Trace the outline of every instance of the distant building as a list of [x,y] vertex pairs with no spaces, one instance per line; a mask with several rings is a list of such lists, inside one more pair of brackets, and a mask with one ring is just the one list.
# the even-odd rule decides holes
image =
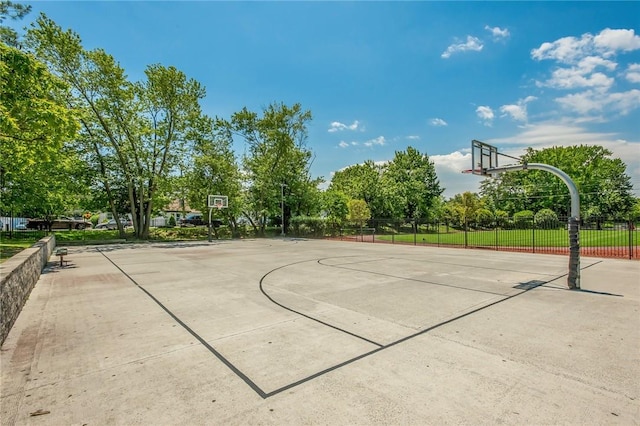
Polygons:
[[175,223],[179,223],[180,219],[191,213],[202,213],[191,209],[184,199],[176,199],[167,205],[163,210],[164,215],[167,220],[172,216],[175,220]]

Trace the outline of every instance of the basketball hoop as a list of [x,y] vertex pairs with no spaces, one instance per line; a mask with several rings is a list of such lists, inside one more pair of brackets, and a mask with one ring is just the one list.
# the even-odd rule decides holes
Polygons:
[[[570,177],[563,171],[547,164],[522,162],[522,158],[518,158],[498,152],[497,147],[488,144],[477,140],[472,140],[472,169],[464,170],[463,173],[470,173],[484,177],[498,178],[501,173],[528,170],[543,170],[551,173],[560,178],[567,185],[571,198],[571,216],[568,221],[569,235],[569,272],[567,276],[567,281],[569,289],[580,289],[580,256],[579,233],[580,203],[580,195],[577,187]],[[517,164],[498,166],[498,155],[516,160]]]
[[209,195],[208,198],[208,207],[211,208],[218,208],[216,209],[228,208],[228,196],[220,195]]
[[[209,208],[208,236],[208,241],[212,242],[211,232],[212,224],[212,210],[217,209],[219,213],[223,208],[228,208],[228,196],[220,195],[208,195],[207,200],[207,204]],[[217,239],[217,232],[216,237]]]

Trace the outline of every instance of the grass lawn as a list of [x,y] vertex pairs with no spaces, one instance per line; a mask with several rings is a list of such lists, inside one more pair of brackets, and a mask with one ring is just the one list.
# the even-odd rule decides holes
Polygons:
[[28,248],[35,243],[38,239],[32,240],[11,240],[3,238],[0,244],[0,263],[1,263],[25,249]]
[[[530,247],[568,247],[568,231],[563,229],[556,230],[508,230],[471,231],[467,233],[466,244],[472,246]],[[388,241],[394,241],[407,243],[430,244],[455,245],[465,245],[465,233],[461,231],[451,231],[447,233],[421,233],[416,235],[414,240],[414,234],[386,235],[377,235],[377,239]],[[580,247],[613,247],[629,245],[629,230],[580,230]],[[639,240],[638,231],[631,231],[632,245],[638,246]]]

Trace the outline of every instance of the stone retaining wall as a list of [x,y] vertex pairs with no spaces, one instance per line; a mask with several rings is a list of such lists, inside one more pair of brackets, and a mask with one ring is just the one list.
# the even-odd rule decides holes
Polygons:
[[16,320],[38,279],[49,258],[56,246],[55,236],[53,234],[42,239],[31,247],[12,257],[0,265],[0,344],[2,344]]

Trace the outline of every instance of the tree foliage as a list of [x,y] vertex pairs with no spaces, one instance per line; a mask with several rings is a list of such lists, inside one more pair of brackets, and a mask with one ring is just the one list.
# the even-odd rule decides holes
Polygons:
[[386,207],[393,218],[421,219],[427,217],[432,209],[436,206],[439,198],[443,191],[439,184],[433,163],[428,157],[409,145],[405,151],[396,151],[393,159],[384,167],[381,179],[381,184],[387,203]]
[[322,202],[323,210],[326,215],[327,223],[332,230],[336,231],[341,227],[347,219],[349,212],[348,204],[349,200],[349,197],[341,191],[334,189],[329,189],[323,193]]
[[443,191],[439,184],[433,163],[429,160],[428,156],[410,146],[404,151],[396,151],[393,159],[385,164],[377,164],[370,160],[346,168],[334,174],[329,189],[342,192],[352,199],[361,199],[365,201],[371,210],[372,215],[377,218],[409,219],[413,220],[427,217],[437,209],[440,196]]
[[4,212],[17,210],[43,216],[49,216],[72,205],[75,196],[85,192],[80,181],[84,171],[78,162],[75,150],[67,144],[74,138],[78,127],[76,111],[67,107],[65,100],[69,88],[62,81],[50,73],[46,67],[30,54],[0,43],[0,139],[0,170],[3,194],[0,203],[0,207]]
[[4,25],[4,21],[8,19],[13,20],[17,20],[21,19],[31,11],[31,6],[4,0],[0,0],[0,42],[13,47],[18,47],[18,33],[13,29]]
[[373,216],[378,217],[384,217],[384,199],[380,181],[383,171],[383,166],[375,163],[370,159],[361,164],[352,165],[335,173],[330,183],[329,190],[339,191],[351,199],[357,199],[364,200],[371,210]]
[[241,176],[239,168],[232,149],[233,138],[228,129],[214,125],[214,120],[202,116],[199,124],[190,136],[191,144],[191,152],[189,164],[185,166],[186,170],[186,191],[189,207],[208,213],[207,195],[224,195],[228,197],[228,208],[212,211],[212,217],[217,217],[222,219],[230,225],[233,235],[238,235],[237,220],[242,211],[242,199]]
[[147,238],[154,205],[178,159],[194,121],[200,116],[199,100],[204,97],[205,91],[197,81],[188,78],[176,68],[153,65],[147,67],[144,81],[130,82],[122,69],[112,56],[100,49],[85,51],[79,36],[70,30],[65,31],[42,14],[26,36],[28,44],[42,61],[73,89],[66,101],[80,112],[82,151],[95,173],[97,186],[106,192],[112,214],[117,217],[124,213],[116,209],[121,194],[126,193],[128,205],[137,237]]
[[273,103],[264,109],[261,116],[245,108],[233,114],[230,120],[218,119],[216,126],[242,138],[247,145],[247,150],[242,159],[242,165],[246,189],[243,213],[258,233],[263,234],[269,217],[278,216],[283,203],[286,217],[315,214],[319,206],[319,192],[317,188],[322,179],[312,179],[309,170],[313,153],[306,147],[307,131],[307,124],[312,118],[311,111],[303,110],[300,104],[289,106],[282,103]]
[[371,218],[371,212],[367,204],[364,200],[351,199],[348,203],[348,220],[349,220],[355,223],[361,228],[365,222]]
[[457,194],[446,203],[447,214],[448,218],[459,225],[465,227],[470,223],[476,220],[479,210],[484,208],[484,203],[477,194],[468,191],[461,194]]
[[[553,166],[565,172],[574,182],[580,192],[582,216],[588,213],[603,216],[614,214],[627,214],[633,206],[632,186],[623,161],[616,158],[611,158],[612,152],[600,146],[581,146],[557,147],[536,150],[529,148],[521,160],[526,163],[541,163]],[[491,199],[492,204],[512,214],[521,210],[538,211],[544,209],[551,209],[559,216],[568,216],[570,206],[570,198],[568,189],[562,180],[549,172],[537,170],[504,173],[496,180],[486,180],[481,183],[481,194]]]

